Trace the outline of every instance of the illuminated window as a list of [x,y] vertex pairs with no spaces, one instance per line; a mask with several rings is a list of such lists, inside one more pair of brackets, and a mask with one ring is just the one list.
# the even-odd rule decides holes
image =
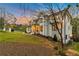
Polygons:
[[40,26],[40,30],[42,33],[43,29],[43,26]]

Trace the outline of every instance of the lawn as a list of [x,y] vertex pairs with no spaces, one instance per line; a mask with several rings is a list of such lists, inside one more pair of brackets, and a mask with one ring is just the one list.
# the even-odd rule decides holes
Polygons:
[[34,55],[35,56],[39,55],[40,56],[48,55],[46,56],[51,55],[56,55],[56,51],[52,48],[52,45],[46,38],[40,37],[33,35],[28,34],[21,32],[6,32],[0,31],[0,55],[4,56],[8,56],[6,55],[11,56],[23,56],[21,55],[26,56],[26,55],[30,56],[28,55],[33,56]]
[[26,34],[22,32],[6,32],[0,31],[0,42],[22,42],[20,43],[24,42],[22,43],[35,44],[42,44],[42,42],[39,37],[37,37],[33,35]]
[[73,42],[72,46],[70,47],[73,49],[79,52],[79,42]]

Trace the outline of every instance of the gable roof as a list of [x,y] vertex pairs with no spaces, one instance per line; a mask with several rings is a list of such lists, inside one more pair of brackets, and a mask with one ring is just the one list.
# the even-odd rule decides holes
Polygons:
[[21,25],[29,25],[31,20],[31,18],[27,17],[18,17],[16,21],[16,24]]

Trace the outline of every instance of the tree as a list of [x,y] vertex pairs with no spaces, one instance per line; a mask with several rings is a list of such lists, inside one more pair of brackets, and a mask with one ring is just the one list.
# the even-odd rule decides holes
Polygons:
[[[66,12],[67,14],[69,7],[70,9],[70,5],[69,5],[65,8],[62,10],[62,8],[60,8],[56,3],[56,6],[58,10],[55,12],[53,8],[53,5],[51,3],[50,7],[50,11],[53,18],[52,20],[54,20],[54,24],[56,25],[56,28],[61,38],[61,42],[62,52],[64,47],[63,41],[62,32],[63,25],[62,24],[62,20],[63,22],[65,15],[66,17]],[[61,32],[59,29],[57,24],[57,22],[58,24],[57,19],[61,21]],[[55,14],[57,12],[61,13],[59,14],[61,15],[57,18]]]
[[8,13],[7,11],[6,21],[5,19],[6,23],[5,21],[6,27],[10,28],[9,29],[9,32],[11,32],[11,30],[15,27],[15,23],[17,19],[16,18],[12,13]]
[[74,7],[72,4],[69,10],[70,14],[71,12],[72,17],[71,22],[72,26],[72,30],[73,38],[75,37],[76,41],[78,39],[77,36],[79,33],[78,34],[79,26],[79,4],[75,4]]
[[[56,25],[56,28],[60,36],[61,40],[61,44],[62,52],[63,52],[64,45],[63,41],[62,32],[63,24],[62,23],[64,22],[62,22],[67,14],[67,12],[70,16],[70,14],[68,11],[71,6],[72,5],[69,5],[62,10],[62,8],[59,8],[61,7],[57,4],[56,3],[55,8],[57,7],[57,12],[56,10],[54,9],[54,5],[50,4],[49,7],[50,14],[53,18],[51,19],[53,20],[55,25]],[[60,30],[57,24],[57,22],[58,24],[57,19],[61,21],[61,32]],[[58,13],[61,15],[57,17],[56,14],[58,11]],[[71,18],[72,17],[70,17],[70,18]]]
[[[53,5],[50,3],[48,6],[47,10],[50,12],[49,15],[43,14],[43,18],[46,19],[47,17],[47,21],[51,19],[50,18],[49,16],[52,16],[52,20],[53,20],[56,27],[58,33],[59,33],[61,40],[61,46],[63,52],[64,44],[63,43],[62,30],[63,27],[62,22],[67,14],[68,12],[70,15],[69,11],[68,11],[71,6],[72,5],[69,5],[62,10],[63,9],[59,7],[61,6],[57,5],[59,4]],[[60,30],[57,23],[58,23],[57,19],[61,21],[61,32]],[[61,14],[60,15],[60,16],[57,17],[56,14],[57,13]],[[58,9],[54,9],[54,7],[56,8]],[[72,18],[71,16],[70,18]],[[47,13],[47,12],[46,11],[46,13]],[[41,12],[41,14],[42,14],[42,13]],[[46,16],[46,17],[45,18],[45,16]],[[52,25],[53,25],[53,24],[52,23]]]
[[0,20],[0,28],[3,29],[4,27],[4,18],[1,17]]
[[77,28],[79,25],[79,18],[73,18],[71,23],[73,27],[73,33],[76,34],[77,34],[78,30],[77,32]]

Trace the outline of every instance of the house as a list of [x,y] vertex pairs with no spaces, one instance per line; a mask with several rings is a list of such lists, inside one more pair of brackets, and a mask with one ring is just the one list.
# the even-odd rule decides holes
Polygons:
[[26,27],[26,28],[25,32],[30,33],[31,31],[31,18],[30,17],[20,16],[22,17],[17,17],[17,19],[15,23],[17,25],[27,26]]
[[[52,38],[56,35],[59,40],[61,39],[61,38],[58,31],[57,30],[56,25],[54,19],[54,17],[52,15],[48,15],[48,12],[45,16],[41,16],[38,21],[37,19],[32,22],[33,23],[32,26],[32,33],[37,33],[47,37],[52,37]],[[71,17],[71,16],[68,11],[65,13],[65,10],[60,11],[62,12],[58,12],[54,13],[55,18],[56,18],[57,26],[60,32],[61,32],[62,29],[62,35],[64,45],[65,44],[69,42],[70,41],[70,37],[72,34],[72,27],[70,23]],[[61,16],[62,13],[63,16]],[[62,23],[62,28],[61,26]],[[48,17],[49,17],[49,18],[48,19]],[[62,20],[62,18],[63,18],[63,19]]]

